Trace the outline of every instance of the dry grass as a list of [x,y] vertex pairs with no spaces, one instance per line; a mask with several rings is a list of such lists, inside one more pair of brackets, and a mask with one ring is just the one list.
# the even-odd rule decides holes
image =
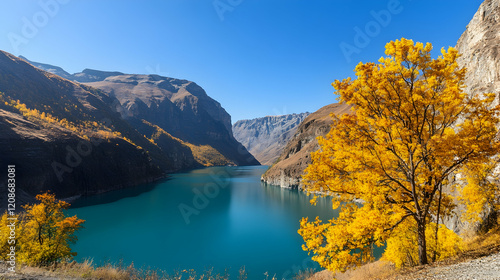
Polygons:
[[342,280],[357,280],[380,279],[385,279],[394,276],[397,272],[393,264],[389,262],[380,260],[375,262],[364,265],[354,270],[349,270],[344,273],[339,273],[333,274],[332,272],[325,270],[317,273],[308,279],[310,280],[329,280],[333,279]]
[[473,259],[489,255],[500,252],[500,217],[497,217],[496,225],[485,233],[465,240],[465,250],[461,255],[462,258]]
[[[199,274],[193,270],[189,270],[177,271],[170,275],[161,270],[146,268],[135,268],[133,264],[126,267],[121,263],[116,265],[108,264],[101,266],[95,266],[92,260],[87,260],[81,263],[74,262],[62,263],[48,267],[40,267],[18,266],[15,279],[91,279],[114,280],[157,280],[161,279],[170,280],[179,280],[183,279],[190,280],[225,280],[230,279],[246,280],[247,274],[244,267],[240,269],[238,276],[231,277],[227,272],[223,273],[214,273],[213,269],[206,270]],[[0,263],[0,279],[11,279],[12,274],[7,272],[1,273],[6,270]]]

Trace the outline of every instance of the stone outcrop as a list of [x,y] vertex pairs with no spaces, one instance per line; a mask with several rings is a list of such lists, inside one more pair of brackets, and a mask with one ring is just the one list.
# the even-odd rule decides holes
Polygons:
[[310,154],[319,148],[317,137],[326,135],[330,130],[333,123],[331,114],[340,115],[347,113],[352,113],[351,106],[344,104],[339,104],[335,103],[323,107],[317,111],[309,115],[299,126],[296,132],[283,150],[278,160],[262,177],[262,181],[272,185],[276,185],[286,188],[295,188],[300,187],[301,177],[305,169],[311,162],[311,158]]
[[254,155],[259,162],[264,165],[272,165],[278,158],[288,142],[292,138],[301,122],[311,113],[306,113],[297,114],[290,114],[278,116],[269,116],[248,120],[241,120],[235,123],[232,128],[234,136],[239,142],[243,144],[252,155]]

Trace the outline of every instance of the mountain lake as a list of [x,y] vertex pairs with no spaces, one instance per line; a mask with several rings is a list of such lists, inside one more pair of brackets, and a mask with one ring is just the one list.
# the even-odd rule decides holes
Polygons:
[[264,184],[259,179],[268,166],[251,166],[247,167],[211,167],[173,174],[167,179],[151,184],[79,199],[74,202],[68,213],[85,220],[84,228],[77,233],[79,241],[71,248],[78,253],[77,260],[93,259],[94,264],[121,263],[126,266],[133,262],[136,268],[150,268],[163,270],[172,275],[183,270],[193,269],[200,275],[213,268],[213,274],[229,273],[231,279],[237,279],[240,268],[244,267],[249,279],[266,279],[266,272],[270,280],[274,275],[279,279],[291,279],[300,270],[320,268],[301,247],[304,242],[298,232],[300,219],[306,216],[313,220],[317,215],[325,221],[338,214],[331,207],[331,198],[319,198],[315,207],[309,203],[310,198],[304,192]]

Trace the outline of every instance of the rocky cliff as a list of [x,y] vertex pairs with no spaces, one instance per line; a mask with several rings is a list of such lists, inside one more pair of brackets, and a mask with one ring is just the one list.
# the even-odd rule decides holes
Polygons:
[[317,137],[326,135],[329,131],[333,122],[331,114],[340,115],[347,113],[352,113],[350,105],[334,103],[323,107],[317,111],[309,115],[299,126],[296,132],[283,150],[278,160],[262,177],[262,181],[274,185],[280,186],[286,188],[295,188],[300,186],[300,181],[304,170],[311,162],[310,153],[317,150],[319,147]]
[[[231,117],[218,102],[209,97],[203,89],[194,82],[164,77],[156,75],[117,75],[107,77],[102,81],[86,83],[91,86],[100,89],[119,100],[122,116],[141,132],[149,138],[154,137],[151,128],[151,124],[179,139],[195,146],[199,150],[203,147],[210,149],[218,155],[210,165],[258,165],[259,163],[233,136],[231,128]],[[165,144],[162,148],[169,148]],[[140,124],[142,120],[147,121]]]
[[239,142],[243,144],[252,155],[263,165],[272,165],[277,160],[285,146],[295,133],[300,123],[311,113],[292,114],[277,116],[269,116],[248,120],[241,120],[235,123],[232,128],[234,136]]
[[465,82],[466,86],[466,91],[472,94],[491,92],[500,95],[500,0],[486,0],[481,5],[457,43],[456,47],[462,56],[459,59],[459,65],[468,69]]
[[[467,26],[465,31],[458,40],[456,47],[462,56],[458,60],[459,66],[467,68],[467,73],[465,79],[465,91],[471,95],[475,95],[485,93],[496,93],[496,104],[500,103],[500,0],[485,0],[481,5]],[[458,232],[466,231],[470,228],[470,224],[464,224],[457,215],[444,221],[447,227]],[[496,216],[493,210],[489,213],[483,213],[487,223],[489,218]],[[465,210],[463,206],[459,205],[457,213]],[[496,172],[500,174],[500,165],[497,165]]]

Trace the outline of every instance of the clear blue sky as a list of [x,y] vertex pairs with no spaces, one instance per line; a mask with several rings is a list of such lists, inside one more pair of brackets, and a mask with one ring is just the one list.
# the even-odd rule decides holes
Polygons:
[[[85,68],[147,74],[152,73],[195,81],[201,86],[232,115],[233,122],[242,119],[289,113],[312,112],[327,104],[335,102],[331,81],[353,75],[353,69],[359,61],[375,61],[382,56],[386,42],[404,37],[433,44],[437,54],[441,47],[454,46],[481,3],[481,0],[357,0],[160,0],[154,1],[106,0],[0,0],[0,49],[36,61],[60,66],[70,73],[79,72]],[[366,37],[358,34],[356,30],[362,30]]]

